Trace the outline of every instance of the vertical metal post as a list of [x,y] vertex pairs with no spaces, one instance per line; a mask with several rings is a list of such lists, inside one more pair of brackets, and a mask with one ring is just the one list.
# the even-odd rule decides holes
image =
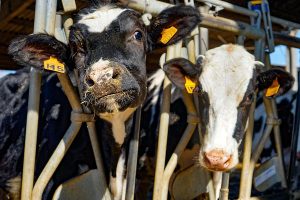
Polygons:
[[[273,129],[274,134],[276,151],[279,159],[280,169],[281,180],[282,186],[283,188],[287,188],[287,184],[286,179],[284,167],[284,160],[283,155],[281,138],[279,126],[279,123],[275,123],[277,124],[274,124]],[[271,111],[273,115],[276,120],[278,119],[278,115],[276,103],[274,99],[268,99],[269,102],[270,100],[271,106]],[[268,53],[265,58],[265,63],[267,68],[270,69],[271,67],[270,60],[270,56]]]
[[228,200],[229,192],[229,181],[230,173],[222,173],[222,182],[220,194],[220,200]]
[[250,186],[250,192],[251,194],[252,176],[250,180],[249,175],[251,172],[250,168],[249,170],[250,163],[252,144],[253,133],[254,123],[254,113],[256,105],[256,95],[253,103],[252,104],[249,112],[248,125],[247,132],[246,130],[245,137],[244,147],[243,158],[242,167],[240,184],[239,197],[238,199],[243,200],[247,200],[247,194],[249,193],[248,189]]
[[[156,200],[160,200],[161,192],[161,186],[164,169],[165,166],[166,150],[168,133],[169,119],[170,104],[171,96],[171,85],[172,87],[170,80],[166,77],[165,76],[163,87],[163,94],[162,109],[160,117],[160,123],[158,141],[156,164],[155,176],[154,187],[153,199]],[[175,52],[175,48],[174,45],[168,47],[167,51],[166,60],[169,60],[174,57]]]
[[[287,51],[289,56],[287,56],[287,71],[288,71],[292,74],[295,79],[295,83],[292,88],[293,91],[297,91],[298,89],[298,73],[297,68],[299,57],[297,57],[298,51],[298,49],[291,47],[286,49],[288,50]],[[294,30],[289,34],[292,36],[296,36],[298,30]]]
[[133,137],[130,142],[129,152],[128,163],[127,177],[126,196],[125,200],[133,200],[134,198],[135,181],[136,177],[137,160],[138,156],[139,134],[140,132],[141,108],[141,105],[137,110],[135,114],[135,124],[134,133]]
[[[40,94],[41,80],[41,76],[40,72],[33,68],[31,68],[30,75],[29,95],[28,104],[28,109],[26,126],[24,154],[22,178],[21,200],[30,200],[33,186],[35,165],[37,137],[38,124],[39,110]],[[45,27],[45,23],[46,3],[44,0],[36,0],[35,13],[34,29],[34,33],[44,32]]]

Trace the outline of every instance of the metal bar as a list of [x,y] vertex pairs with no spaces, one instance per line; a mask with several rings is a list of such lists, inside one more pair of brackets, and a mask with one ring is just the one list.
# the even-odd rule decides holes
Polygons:
[[87,122],[87,126],[91,143],[95,160],[99,176],[99,180],[100,186],[103,186],[103,190],[105,190],[104,194],[103,199],[108,200],[112,199],[110,192],[107,186],[106,178],[104,172],[103,161],[102,159],[100,147],[95,125],[95,122]]
[[133,137],[130,142],[129,153],[128,162],[127,179],[127,183],[125,200],[133,200],[134,198],[135,181],[136,177],[137,160],[138,156],[138,152],[139,138],[140,131],[141,111],[141,105],[137,110],[135,116],[135,124],[134,133]]
[[29,93],[28,108],[25,139],[24,157],[23,166],[22,181],[22,185],[21,200],[27,200],[31,199],[31,193],[33,185],[34,178],[35,164],[36,153],[37,139],[38,123],[40,95],[39,96],[41,81],[41,77],[40,72],[31,67],[30,76],[30,84]]
[[57,0],[48,0],[47,3],[46,21],[46,32],[51,35],[54,35],[55,31],[55,26],[56,12],[57,4]]
[[[251,174],[256,166],[255,165],[258,160],[260,155],[271,132],[273,128],[273,125],[269,124],[268,124],[264,132],[260,141],[254,149],[253,153],[251,157],[251,161],[249,167],[251,170]],[[252,179],[252,174],[251,175],[251,181]],[[247,175],[250,176],[250,173]]]
[[65,16],[64,14],[63,19],[63,25],[67,40],[68,42],[69,38],[70,28],[73,23],[73,20],[69,15]]
[[[25,139],[23,168],[22,177],[21,200],[30,200],[32,192],[34,178],[35,164],[36,152],[37,136],[38,126],[39,110],[40,94],[41,80],[41,76],[40,72],[33,68],[31,68],[30,73],[30,78],[28,106]],[[35,10],[34,33],[44,32],[45,26],[45,17],[46,5],[44,0],[36,0]]]
[[[160,123],[158,141],[157,153],[156,164],[155,176],[154,185],[153,199],[156,200],[160,200],[161,192],[162,177],[163,175],[165,165],[166,151],[167,139],[168,135],[169,115],[170,106],[171,94],[171,84],[170,80],[166,77],[165,76],[163,87],[163,94],[162,109],[160,117]],[[166,59],[169,60],[174,57],[175,49],[174,45],[168,47]]]
[[241,199],[246,200],[246,196],[248,192],[246,191],[249,186],[251,191],[252,181],[253,180],[248,178],[248,177],[251,172],[249,168],[251,155],[252,143],[253,134],[254,122],[254,114],[256,103],[256,94],[255,97],[254,101],[251,106],[248,119],[248,126],[247,130],[245,134],[244,150],[243,155],[243,160],[242,164],[243,164],[241,172],[241,176],[239,194],[239,198],[237,199]]
[[63,138],[60,142],[52,155],[43,170],[36,182],[36,183],[33,189],[32,196],[32,200],[41,200],[43,192],[50,179],[51,178],[62,159],[78,133],[81,127],[82,123],[78,122],[72,122],[66,133]]
[[[298,53],[298,49],[291,47],[289,49],[289,70],[288,70],[295,79],[295,82],[292,88],[292,91],[298,91],[298,69],[297,71],[298,60],[299,58],[297,57]],[[300,30],[295,30],[290,32],[290,36],[294,37],[295,36],[296,36],[299,31]],[[298,45],[300,43],[300,39],[299,41]]]
[[274,40],[276,44],[282,44],[287,46],[296,48],[300,48],[300,38],[298,38],[277,32],[273,32],[274,36]]
[[74,88],[72,85],[70,78],[65,74],[57,73],[58,78],[66,95],[71,106],[74,111],[78,112],[82,112],[82,110],[79,98]]
[[[177,165],[178,159],[181,155],[189,141],[193,134],[196,128],[197,124],[197,123],[193,122],[195,123],[187,122],[189,123],[185,131],[175,149],[174,152],[168,162],[164,171],[162,179],[161,199],[163,200],[167,199],[169,182],[172,175]],[[189,116],[192,116],[197,117],[196,109],[193,102],[192,96],[188,94],[185,92],[183,92],[183,97],[187,110]]]
[[[273,127],[274,136],[276,149],[279,160],[280,168],[281,181],[282,185],[283,188],[287,188],[287,185],[284,167],[284,161],[282,147],[281,136],[279,127],[279,123],[275,123]],[[275,119],[278,119],[278,115],[276,103],[274,99],[267,100],[271,102],[271,108]],[[270,56],[268,53],[265,58],[265,63],[267,67],[267,68],[271,68],[270,57]]]
[[217,17],[208,14],[202,13],[202,20],[199,24],[200,26],[217,30],[221,30],[230,32],[237,35],[243,35],[247,37],[247,38],[254,39],[265,38],[265,33],[262,29],[258,29],[246,23],[229,19],[221,17],[215,16]]
[[220,200],[228,200],[229,192],[229,181],[230,173],[223,173],[222,176],[222,182],[220,194]]
[[[202,13],[201,12],[202,16],[201,18],[202,20],[199,25],[203,27],[210,28],[218,30],[224,30],[239,35],[237,34],[242,34],[251,39],[265,38],[265,33],[262,29],[258,29],[249,25],[249,24],[228,19],[220,17],[215,17],[208,14]],[[164,3],[159,1],[153,0],[148,0],[148,6],[145,7],[145,3],[142,1],[134,1],[131,3],[129,3],[129,6],[140,11],[146,11],[153,14],[156,14],[160,12],[164,9],[172,6],[172,4]]]
[[[291,143],[291,151],[289,168],[288,173],[288,180],[290,190],[295,188],[292,188],[297,178],[297,176],[295,176],[296,168],[296,163],[297,149],[299,137],[300,129],[300,94],[299,90],[298,90],[297,95],[295,115],[295,118],[293,128],[293,133]],[[300,70],[298,73],[298,78],[300,78]],[[299,81],[298,83],[298,88],[300,87]]]
[[64,9],[64,12],[68,12],[75,11],[76,9],[76,4],[75,0],[62,0],[62,4]]
[[[238,6],[224,1],[218,0],[197,0],[195,1],[202,2],[207,2],[216,5],[221,6],[225,9],[238,14],[245,15],[252,17],[257,17],[258,14],[254,11]],[[271,16],[271,21],[274,23],[281,25],[285,27],[291,27],[299,29],[300,28],[300,24],[296,23],[286,20]]]
[[190,139],[193,134],[196,127],[196,124],[188,124],[188,125],[185,131],[176,147],[176,148],[169,161],[167,165],[163,174],[162,181],[161,198],[159,199],[163,200],[167,200],[168,192],[168,188],[170,179],[177,165],[179,157],[180,157],[184,149],[188,143]]

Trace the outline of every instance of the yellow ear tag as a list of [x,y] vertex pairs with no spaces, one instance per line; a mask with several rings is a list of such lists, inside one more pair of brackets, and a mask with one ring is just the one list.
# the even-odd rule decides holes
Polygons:
[[171,27],[167,29],[163,29],[162,33],[161,31],[162,36],[160,41],[164,44],[165,44],[170,41],[172,37],[176,34],[177,30],[174,26],[171,26]]
[[53,71],[61,73],[65,73],[65,69],[64,64],[63,64],[60,62],[55,58],[50,56],[50,58],[49,59],[44,61],[44,69]]
[[268,88],[266,92],[266,96],[269,97],[274,95],[278,93],[280,86],[280,84],[278,82],[277,77],[273,82],[271,86]]
[[191,94],[192,94],[196,86],[196,83],[194,82],[186,76],[185,77],[185,87],[188,93]]

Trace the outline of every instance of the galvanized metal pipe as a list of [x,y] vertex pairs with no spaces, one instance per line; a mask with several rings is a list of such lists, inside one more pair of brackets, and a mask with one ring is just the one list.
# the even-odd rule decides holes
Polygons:
[[248,192],[246,191],[249,186],[251,190],[252,181],[252,177],[250,180],[248,177],[251,172],[250,168],[249,170],[251,154],[252,146],[253,131],[254,125],[254,113],[256,105],[256,94],[254,100],[254,101],[251,106],[249,113],[248,122],[248,126],[247,130],[245,134],[245,137],[243,157],[242,167],[241,174],[240,186],[239,193],[239,198],[237,199],[243,200],[247,200],[247,198],[246,197]]
[[24,157],[23,166],[22,181],[22,185],[21,200],[31,200],[31,193],[33,186],[35,166],[36,151],[37,141],[38,121],[39,113],[40,92],[41,78],[40,72],[31,67],[30,76],[30,82],[29,93],[28,108],[26,128],[25,139]]
[[[166,77],[165,76],[163,87],[163,94],[162,109],[160,117],[160,123],[158,141],[157,153],[156,164],[155,177],[154,186],[153,199],[156,200],[160,200],[161,192],[162,177],[163,175],[165,165],[166,151],[168,133],[169,119],[170,102],[171,98],[171,84],[170,80]],[[167,56],[166,60],[169,60],[174,57],[175,51],[174,45],[168,47],[167,52]]]
[[289,47],[300,48],[300,39],[296,37],[289,35],[278,32],[273,32],[274,36],[274,40],[275,44],[280,44],[285,45]]
[[220,194],[220,200],[228,200],[229,194],[229,181],[230,173],[222,173],[222,182]]
[[[273,126],[273,130],[274,134],[275,144],[276,150],[279,160],[281,179],[282,186],[283,188],[287,188],[287,184],[285,172],[284,167],[284,160],[282,146],[281,136],[279,126],[280,125],[279,123],[275,123]],[[277,105],[274,99],[269,99],[267,100],[271,102],[271,107],[272,113],[275,119],[278,119]],[[265,58],[265,64],[267,68],[271,68],[270,57],[270,56],[268,53]]]
[[60,142],[52,155],[43,170],[36,182],[36,183],[33,189],[32,196],[32,200],[41,200],[43,192],[50,179],[54,173],[59,164],[63,158],[65,154],[75,138],[81,127],[82,123],[78,122],[72,122],[66,133],[63,138]]
[[73,86],[72,85],[70,78],[65,74],[57,73],[58,78],[66,95],[71,106],[74,111],[78,112],[82,112],[82,109],[79,98]]
[[[246,36],[251,39],[265,38],[265,34],[263,30],[255,28],[246,23],[232,20],[220,17],[215,17],[211,15],[203,13],[201,13],[202,15],[201,20],[202,18],[202,20],[199,25],[203,27],[216,29],[217,30],[223,30],[231,32],[235,34],[242,34]],[[139,1],[135,0],[129,4],[130,7],[138,10],[143,12],[144,11],[154,14],[157,14],[163,10],[164,9],[173,6],[172,4],[164,3],[159,1],[153,0],[147,0],[149,6],[145,6],[145,5],[144,1]]]
[[127,185],[126,189],[126,193],[125,200],[132,200],[134,199],[135,183],[136,176],[137,160],[138,156],[139,136],[140,131],[141,111],[141,105],[137,110],[135,116],[135,124],[134,133],[133,137],[130,142],[129,152],[128,163],[127,178],[126,185]]
[[251,173],[250,175],[250,172],[248,176],[251,176],[251,181],[252,179],[252,174],[255,167],[256,162],[257,162],[262,151],[268,138],[269,138],[271,132],[273,128],[273,126],[272,124],[268,124],[264,132],[263,133],[262,137],[259,142],[255,148],[253,148],[254,150],[252,154],[249,169],[250,167]]
[[[295,79],[295,82],[292,88],[292,91],[298,91],[298,60],[299,58],[297,57],[298,53],[298,49],[291,47],[290,48],[289,52],[290,64],[290,68],[289,72],[292,74]],[[295,36],[297,35],[298,31],[299,30],[294,30],[296,31],[291,31],[290,36],[294,37]],[[300,39],[298,42],[297,44],[299,44],[300,42]]]
[[104,190],[104,194],[103,198],[106,200],[108,200],[112,199],[110,192],[107,186],[106,178],[104,172],[103,162],[101,154],[100,146],[96,130],[95,122],[87,122],[87,126],[91,143],[95,160],[99,176],[99,185],[103,187],[98,189]]
[[[30,74],[29,94],[28,101],[28,108],[27,117],[25,138],[23,167],[22,178],[21,196],[21,200],[30,200],[31,198],[32,191],[34,179],[35,163],[36,156],[37,136],[38,127],[39,109],[40,96],[41,78],[41,73],[35,69],[31,67]],[[39,33],[45,31],[45,24],[46,2],[43,0],[36,0],[35,11],[34,29],[34,33]]]
[[46,21],[46,32],[51,35],[54,35],[55,29],[56,10],[57,8],[57,0],[47,0],[47,4]]
[[[215,5],[223,7],[225,10],[229,10],[229,11],[243,15],[246,15],[250,17],[257,17],[258,15],[256,12],[243,7],[232,4],[224,1],[218,0],[197,0],[195,1],[202,2],[207,2],[212,4]],[[271,20],[273,24],[274,23],[287,27],[291,27],[299,29],[300,28],[300,24],[296,23],[286,20],[271,16]]]
[[246,23],[229,19],[221,17],[215,16],[217,17],[207,14],[202,13],[202,20],[199,25],[203,27],[210,28],[217,30],[221,30],[230,32],[237,35],[243,35],[247,37],[247,38],[254,39],[265,38],[265,32],[261,29],[256,28]]
[[[169,182],[172,175],[177,165],[179,157],[180,157],[185,148],[193,134],[196,128],[197,124],[197,120],[193,122],[187,122],[189,123],[185,131],[175,149],[174,152],[168,162],[163,174],[162,182],[161,199],[163,200],[167,199]],[[188,115],[189,116],[197,117],[196,109],[193,102],[192,96],[188,94],[184,91],[183,94],[183,98],[187,109]]]
[[170,179],[177,165],[179,159],[183,151],[188,143],[194,132],[196,127],[196,124],[188,124],[188,125],[185,131],[176,147],[176,148],[169,161],[167,165],[163,174],[162,182],[161,197],[160,199],[163,200],[167,200],[168,192],[168,188]]

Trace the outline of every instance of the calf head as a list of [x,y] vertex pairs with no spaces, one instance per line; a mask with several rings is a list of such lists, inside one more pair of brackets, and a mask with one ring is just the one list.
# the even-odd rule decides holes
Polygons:
[[[177,6],[166,9],[156,17],[148,27],[144,25],[138,12],[124,7],[118,7],[116,4],[106,3],[110,1],[105,1],[94,6],[81,10],[76,17],[75,22],[70,29],[70,34],[69,45],[66,45],[56,39],[52,36],[45,34],[35,34],[15,39],[11,44],[9,48],[9,52],[19,64],[38,68],[42,70],[43,62],[51,56],[56,58],[61,62],[69,66],[73,64],[78,70],[82,89],[83,102],[86,102],[97,114],[122,112],[128,108],[134,108],[141,104],[145,97],[146,93],[146,53],[156,48],[165,46],[176,42],[186,36],[200,21],[200,15],[196,9],[188,6]],[[172,26],[176,27],[178,32],[165,44],[160,41],[162,31]]]
[[171,60],[164,65],[164,70],[173,83],[179,87],[184,89],[185,75],[199,84],[195,90],[199,95],[200,107],[201,129],[202,134],[201,149],[199,155],[199,161],[201,165],[210,170],[215,171],[226,171],[234,167],[238,162],[238,148],[244,135],[248,115],[250,107],[254,99],[256,90],[264,91],[272,85],[275,80],[279,83],[280,87],[276,94],[270,96],[277,96],[284,93],[290,89],[295,79],[288,73],[280,69],[273,69],[260,73],[256,70],[256,66],[263,64],[254,60],[254,56],[249,53],[241,46],[229,44],[218,47],[207,51],[198,64],[194,65],[187,60],[180,58]]

